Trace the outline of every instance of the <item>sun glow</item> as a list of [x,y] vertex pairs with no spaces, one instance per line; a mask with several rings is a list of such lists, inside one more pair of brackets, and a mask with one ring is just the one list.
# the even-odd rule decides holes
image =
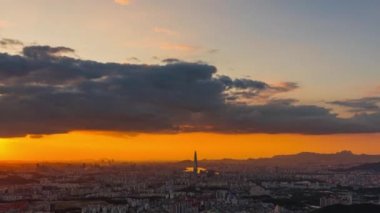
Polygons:
[[8,148],[8,140],[6,139],[1,139],[0,137],[0,160],[5,160],[7,159],[7,155],[9,151]]
[[82,161],[106,159],[129,161],[174,161],[192,159],[193,150],[198,150],[200,159],[213,159],[230,158],[241,159],[267,157],[284,154],[292,154],[305,151],[325,153],[337,152],[343,150],[350,150],[356,153],[378,154],[380,149],[378,142],[380,138],[379,134],[333,135],[317,136],[278,134],[274,135],[268,134],[250,134],[234,135],[203,133],[173,134],[127,134],[115,132],[90,132],[76,131],[65,134],[48,135],[40,138],[32,137],[4,139],[0,139],[0,160],[35,161]]

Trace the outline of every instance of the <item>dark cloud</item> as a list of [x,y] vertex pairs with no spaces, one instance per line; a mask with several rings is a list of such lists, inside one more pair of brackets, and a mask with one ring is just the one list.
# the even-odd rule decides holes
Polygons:
[[0,47],[5,48],[7,48],[11,46],[23,46],[23,43],[21,41],[13,39],[6,38],[2,38],[0,41]]
[[65,47],[60,47],[40,46],[26,46],[28,47],[23,48],[23,54],[26,58],[27,57],[35,59],[42,59],[40,60],[46,59],[50,59],[54,57],[59,57],[63,55],[64,54],[70,53],[74,53],[75,52],[73,49]]
[[[225,133],[285,133],[318,134],[372,132],[380,132],[380,114],[361,114],[348,119],[339,118],[328,109],[318,106],[297,104],[296,100],[288,99],[275,99],[276,94],[296,89],[299,85],[291,82],[274,85],[245,78],[234,79],[228,76],[217,76],[215,67],[207,64],[189,63],[178,60],[166,60],[164,65],[145,65],[106,63],[76,59],[66,56],[75,52],[71,48],[43,46],[25,46],[21,55],[0,54],[0,137],[7,137],[61,133],[75,130],[104,130],[143,133],[171,133],[201,131]],[[266,99],[258,104],[254,103],[256,99]]]
[[271,97],[279,93],[288,92],[298,88],[297,84],[293,82],[284,82],[279,85],[273,86],[275,85],[270,85],[264,82],[244,78],[236,79],[232,79],[227,76],[219,76],[219,80],[223,82],[226,86],[225,91],[226,96],[227,94],[227,99],[231,101],[232,100],[240,102],[264,101],[266,102]]
[[364,97],[366,98],[354,99],[347,100],[328,102],[328,103],[340,106],[349,108],[349,111],[355,113],[380,112],[380,97]]
[[131,57],[127,59],[127,61],[134,62],[141,62],[141,60],[139,58],[135,57]]
[[165,63],[169,64],[172,63],[179,63],[184,62],[182,60],[175,58],[165,58],[167,59],[163,59],[162,62]]

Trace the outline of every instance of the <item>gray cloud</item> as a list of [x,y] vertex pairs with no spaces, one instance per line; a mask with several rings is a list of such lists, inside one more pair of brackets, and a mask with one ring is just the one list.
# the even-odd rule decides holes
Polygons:
[[380,97],[364,97],[366,98],[354,99],[337,101],[329,102],[328,103],[340,106],[349,108],[349,111],[355,113],[367,113],[380,112]]
[[[274,85],[245,78],[234,79],[228,76],[218,76],[216,68],[208,64],[190,63],[177,60],[167,60],[165,65],[145,65],[106,63],[84,60],[68,57],[67,53],[74,54],[74,49],[63,47],[37,46],[26,46],[21,55],[0,54],[0,137],[13,137],[17,136],[62,133],[74,130],[102,130],[153,133],[172,133],[200,131],[226,133],[285,133],[318,134],[371,132],[380,132],[380,114],[362,114],[346,119],[339,118],[328,109],[312,105],[300,105],[293,99],[280,100],[274,98],[276,94],[296,89],[299,85],[291,82]],[[264,99],[265,103],[253,104],[243,100]]]
[[0,41],[0,47],[5,48],[7,48],[11,46],[23,46],[23,43],[21,41],[13,39],[6,38],[2,38]]
[[50,59],[56,57],[62,56],[62,54],[70,53],[74,53],[74,50],[70,48],[64,47],[59,47],[41,46],[28,46],[24,48],[23,49],[23,54],[26,58],[27,57],[35,59],[42,59],[40,60],[46,59]]
[[134,62],[140,62],[141,60],[139,58],[135,57],[131,57],[127,59],[127,61]]
[[182,60],[175,58],[165,58],[167,59],[164,59],[160,62],[167,63],[169,64],[170,63],[179,63],[184,62]]

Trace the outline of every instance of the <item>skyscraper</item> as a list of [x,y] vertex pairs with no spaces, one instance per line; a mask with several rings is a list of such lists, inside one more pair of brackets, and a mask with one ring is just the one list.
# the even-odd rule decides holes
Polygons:
[[193,170],[194,176],[197,176],[198,172],[198,164],[197,157],[197,153],[195,150],[194,155],[194,161]]

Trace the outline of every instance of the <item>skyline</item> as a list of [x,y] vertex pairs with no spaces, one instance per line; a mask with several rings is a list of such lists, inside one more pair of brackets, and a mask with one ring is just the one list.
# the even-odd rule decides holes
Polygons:
[[337,0],[310,2],[296,0],[278,1],[249,0],[229,1],[225,0],[185,1],[166,0],[158,1],[139,0],[55,1],[40,0],[22,1],[0,0],[0,66],[0,160],[48,161],[110,158],[119,160],[148,161],[182,160],[190,150],[197,150],[206,158],[244,158],[267,157],[280,154],[292,154],[305,151],[327,153],[350,150],[356,153],[380,154],[380,74],[379,70],[380,42],[378,25],[380,2],[371,0],[341,2]]

